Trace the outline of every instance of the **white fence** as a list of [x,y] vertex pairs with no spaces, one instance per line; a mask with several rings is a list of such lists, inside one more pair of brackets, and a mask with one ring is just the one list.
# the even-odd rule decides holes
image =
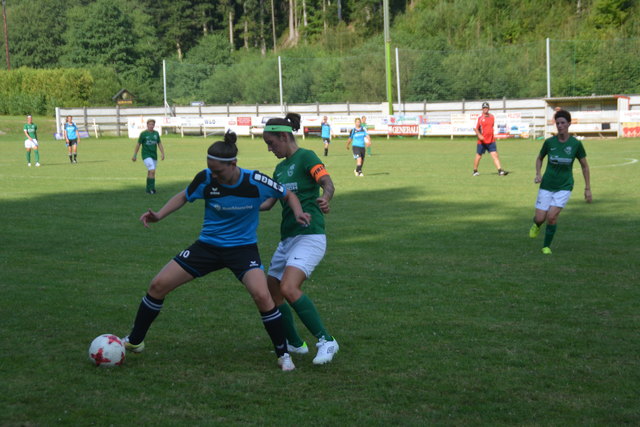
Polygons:
[[[93,136],[113,135],[120,136],[128,135],[133,122],[139,128],[147,117],[164,117],[163,132],[187,133],[205,135],[223,131],[238,124],[239,120],[248,120],[248,133],[253,134],[258,133],[266,118],[283,116],[287,112],[297,112],[306,118],[313,121],[325,115],[331,118],[338,118],[344,123],[346,118],[366,116],[373,122],[372,128],[384,133],[388,133],[386,124],[403,117],[412,118],[418,122],[417,131],[409,134],[420,136],[449,136],[474,134],[471,129],[461,133],[455,131],[455,123],[463,114],[468,120],[481,111],[482,101],[460,101],[452,102],[427,102],[394,104],[394,111],[398,112],[393,117],[386,114],[388,103],[305,104],[279,105],[243,105],[147,107],[55,108],[59,133],[66,116],[71,115],[78,126]],[[491,106],[491,112],[497,116],[514,117],[527,128],[527,137],[547,136],[554,131],[552,117],[555,106],[570,110],[574,118],[572,132],[585,135],[606,136],[621,136],[623,125],[620,120],[622,110],[640,110],[640,95],[629,96],[596,96],[592,97],[512,99],[488,100]]]

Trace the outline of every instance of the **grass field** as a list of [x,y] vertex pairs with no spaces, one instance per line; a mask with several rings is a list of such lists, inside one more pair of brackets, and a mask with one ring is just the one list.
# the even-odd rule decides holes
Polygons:
[[[198,237],[202,218],[202,204],[191,204],[147,230],[137,220],[147,208],[157,209],[205,166],[205,150],[214,139],[165,137],[167,159],[158,165],[157,196],[144,194],[145,167],[130,161],[135,142],[122,137],[82,140],[77,165],[69,165],[63,143],[52,140],[52,119],[39,118],[42,168],[26,168],[20,117],[0,117],[0,272],[0,425],[242,425],[640,425],[640,263],[640,161],[640,140],[585,140],[592,174],[593,204],[582,201],[583,180],[576,163],[576,191],[560,218],[551,256],[541,255],[542,238],[528,238],[537,186],[533,184],[534,160],[542,141],[499,142],[500,157],[510,176],[498,177],[489,158],[482,159],[479,177],[471,177],[474,140],[376,139],[362,178],[353,177],[354,162],[342,140],[334,140],[326,165],[337,187],[327,224],[329,246],[326,258],[303,288],[315,301],[331,333],[337,337],[342,349],[331,364],[318,367],[311,364],[312,355],[295,357],[296,371],[280,373],[256,309],[247,293],[229,271],[218,272],[184,286],[170,295],[146,339],[147,351],[128,357],[124,366],[113,369],[94,368],[86,357],[90,341],[101,333],[127,334],[150,279],[168,260]],[[239,165],[271,173],[277,161],[261,140],[241,139]],[[267,264],[278,240],[279,208],[262,215],[259,247]],[[321,151],[320,139],[307,139],[299,144]]]

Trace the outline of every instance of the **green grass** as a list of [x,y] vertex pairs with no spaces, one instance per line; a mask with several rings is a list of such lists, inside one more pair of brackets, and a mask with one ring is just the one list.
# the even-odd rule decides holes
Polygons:
[[[165,137],[167,160],[159,163],[156,196],[144,194],[145,166],[130,161],[135,142],[122,138],[82,140],[77,165],[69,165],[63,143],[52,140],[52,119],[34,118],[41,130],[41,168],[26,168],[21,133],[22,117],[0,117],[0,259],[0,425],[178,425],[239,424],[288,425],[640,425],[639,259],[640,163],[624,164],[640,157],[640,140],[586,140],[592,173],[593,205],[582,202],[582,176],[576,167],[576,191],[560,218],[552,256],[541,255],[542,238],[528,239],[537,187],[533,184],[534,162],[541,141],[499,142],[500,157],[511,175],[498,178],[489,158],[482,159],[479,177],[471,177],[474,140],[376,139],[362,178],[353,177],[354,162],[342,140],[334,140],[326,165],[337,187],[328,221],[328,254],[303,289],[314,299],[329,329],[340,341],[341,351],[329,366],[312,366],[312,355],[295,357],[296,371],[280,373],[252,299],[229,271],[218,272],[188,284],[170,295],[146,339],[147,351],[128,357],[124,367],[98,370],[87,361],[90,340],[102,333],[126,334],[150,279],[170,258],[197,238],[202,218],[202,203],[190,204],[147,231],[137,219],[148,208],[158,208],[205,166],[205,150],[213,139]],[[240,166],[272,172],[277,161],[260,140],[240,139]],[[262,215],[259,244],[266,264],[278,240],[279,209]],[[321,151],[320,139],[306,139],[299,144]]]

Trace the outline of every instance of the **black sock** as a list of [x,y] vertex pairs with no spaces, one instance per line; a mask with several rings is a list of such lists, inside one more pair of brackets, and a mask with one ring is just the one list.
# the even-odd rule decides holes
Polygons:
[[324,151],[324,155],[327,156],[328,154],[328,149],[325,148]]
[[287,352],[286,343],[286,337],[282,315],[277,307],[274,307],[273,309],[267,312],[260,312],[264,326],[273,343],[277,358],[281,356]]
[[129,343],[136,345],[143,341],[149,328],[162,309],[163,304],[163,300],[156,299],[147,294],[142,300],[139,307],[132,330],[129,336]]
[[74,153],[73,157],[75,162],[77,159],[77,154]]
[[72,156],[73,155],[69,154],[69,158],[70,162],[74,161],[72,160]]

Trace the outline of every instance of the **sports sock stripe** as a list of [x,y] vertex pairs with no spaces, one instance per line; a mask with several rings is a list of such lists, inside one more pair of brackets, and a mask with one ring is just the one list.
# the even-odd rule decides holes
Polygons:
[[274,311],[267,313],[262,314],[262,320],[264,323],[276,320],[277,319],[282,317],[282,315],[280,311],[276,308],[275,311]]
[[159,311],[162,309],[163,305],[162,303],[158,304],[151,301],[149,299],[146,295],[142,300],[143,304],[149,308],[150,309],[155,311]]

